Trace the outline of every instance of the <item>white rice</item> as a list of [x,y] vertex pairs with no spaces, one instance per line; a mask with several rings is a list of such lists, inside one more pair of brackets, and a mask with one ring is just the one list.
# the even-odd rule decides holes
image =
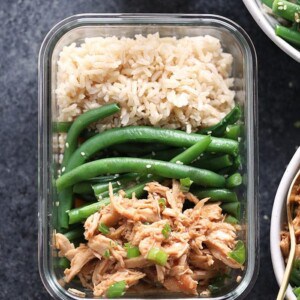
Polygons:
[[158,33],[146,37],[138,35],[134,38],[100,37],[88,38],[78,47],[75,43],[62,49],[58,63],[57,86],[56,92],[59,111],[58,121],[71,121],[77,116],[90,109],[99,107],[108,103],[119,103],[122,112],[117,116],[103,120],[97,127],[99,131],[114,127],[132,125],[150,125],[168,128],[179,128],[188,132],[194,131],[201,127],[213,125],[223,118],[231,109],[234,105],[234,91],[230,89],[234,83],[230,75],[233,58],[231,54],[224,53],[219,40],[211,36],[186,37],[179,39],[172,37],[160,38]]

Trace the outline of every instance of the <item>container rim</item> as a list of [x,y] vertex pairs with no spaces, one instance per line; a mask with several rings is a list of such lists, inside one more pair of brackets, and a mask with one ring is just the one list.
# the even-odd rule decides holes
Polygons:
[[178,26],[187,25],[201,26],[216,25],[220,25],[228,30],[239,42],[245,52],[246,61],[248,62],[247,76],[246,78],[248,90],[248,95],[251,99],[250,104],[247,110],[246,120],[248,129],[247,140],[248,147],[247,152],[247,161],[251,160],[253,163],[248,165],[247,176],[252,179],[248,184],[248,195],[251,191],[253,199],[249,210],[250,201],[247,201],[247,205],[248,231],[247,235],[248,243],[248,262],[251,255],[253,264],[247,266],[247,270],[240,284],[232,291],[225,295],[214,298],[215,300],[242,298],[246,296],[253,286],[258,275],[259,263],[259,227],[257,214],[258,210],[258,146],[257,89],[257,59],[255,50],[252,41],[245,31],[237,24],[229,19],[221,16],[210,14],[171,14],[115,13],[111,14],[101,13],[90,13],[86,14],[79,14],[71,16],[57,23],[47,34],[40,48],[38,63],[39,96],[38,105],[39,114],[38,119],[38,210],[38,261],[40,277],[45,287],[52,297],[59,299],[82,299],[65,292],[56,282],[48,279],[51,278],[47,262],[43,258],[43,254],[48,245],[49,236],[43,234],[47,228],[47,224],[42,223],[47,217],[47,191],[49,183],[46,174],[49,170],[49,166],[47,165],[48,149],[44,146],[47,142],[49,131],[47,124],[49,117],[49,96],[47,93],[47,87],[49,79],[49,75],[48,60],[49,54],[54,48],[56,41],[66,33],[71,30],[78,27],[90,25],[110,25],[114,24],[133,25],[137,25],[137,20],[139,25],[151,24],[152,25],[162,25],[177,24]]

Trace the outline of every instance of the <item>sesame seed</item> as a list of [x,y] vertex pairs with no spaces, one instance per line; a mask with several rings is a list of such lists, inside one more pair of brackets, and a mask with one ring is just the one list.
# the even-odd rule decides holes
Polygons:
[[151,152],[152,156],[155,156],[156,153],[153,151]]
[[242,141],[241,140],[241,137],[238,137],[238,142]]
[[59,201],[56,201],[55,204],[57,208],[59,205]]
[[211,135],[212,131],[208,131],[207,134],[210,135]]
[[265,220],[269,220],[269,219],[268,215],[264,215],[263,218]]
[[237,276],[236,281],[238,283],[241,281],[242,277],[241,276]]
[[284,4],[281,0],[280,2],[279,0],[278,5],[283,5]]
[[146,168],[151,168],[151,166],[152,165],[148,164],[147,163]]
[[120,181],[117,181],[117,183],[120,187],[121,184]]
[[285,8],[282,6],[278,6],[278,10],[283,10]]
[[178,160],[177,162],[176,160],[176,164],[180,164],[183,165],[183,162],[182,162]]
[[100,194],[98,197],[101,201],[102,197]]
[[228,131],[229,133],[230,129],[227,125],[226,130],[227,133]]
[[151,178],[152,175],[151,174],[147,174],[147,178]]
[[283,8],[283,10],[287,10],[287,5],[284,5]]
[[80,152],[81,156],[85,156],[85,152],[81,152],[81,154]]
[[70,143],[66,142],[65,147],[68,148],[69,148],[69,144]]
[[62,172],[66,171],[65,170],[65,167],[63,167],[61,171]]

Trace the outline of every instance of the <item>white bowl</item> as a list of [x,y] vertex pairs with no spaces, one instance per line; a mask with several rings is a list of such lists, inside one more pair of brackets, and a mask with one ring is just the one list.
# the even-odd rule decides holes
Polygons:
[[242,0],[251,14],[257,23],[269,38],[280,48],[291,57],[300,63],[300,51],[295,48],[284,40],[276,35],[274,29],[276,24],[278,23],[276,19],[271,16],[272,15],[267,14],[260,0]]
[[[283,223],[286,222],[286,199],[289,188],[293,178],[300,167],[300,147],[299,147],[289,164],[282,178],[278,188],[273,206],[271,222],[270,239],[271,257],[274,271],[279,287],[283,278],[285,269],[285,265],[283,257],[280,248],[280,232],[283,227]],[[291,286],[289,285],[287,290],[286,297],[289,300],[295,300],[297,299],[292,290]]]

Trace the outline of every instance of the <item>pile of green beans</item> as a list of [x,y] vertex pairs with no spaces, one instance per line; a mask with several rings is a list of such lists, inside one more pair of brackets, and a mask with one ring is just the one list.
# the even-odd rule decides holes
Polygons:
[[[200,131],[202,133],[188,133],[178,130],[164,129],[145,126],[133,126],[111,129],[101,133],[90,132],[89,136],[85,135],[85,141],[79,145],[78,139],[83,133],[88,132],[87,127],[92,123],[98,121],[119,111],[119,106],[112,104],[84,113],[72,123],[57,123],[53,126],[57,132],[67,132],[66,144],[61,174],[56,181],[59,202],[58,211],[58,230],[64,231],[68,230],[69,225],[81,222],[110,202],[108,195],[108,186],[111,182],[114,192],[123,189],[127,197],[131,197],[134,192],[137,197],[143,196],[145,184],[151,181],[161,181],[165,179],[178,179],[189,178],[192,182],[192,192],[199,198],[209,197],[211,201],[221,201],[223,210],[238,219],[240,207],[236,190],[242,183],[242,176],[236,171],[240,168],[239,139],[242,135],[243,127],[237,123],[241,116],[241,108],[237,106],[220,122],[214,126]],[[73,207],[73,201],[74,195],[82,199],[92,200],[96,198],[99,201],[79,207]],[[117,153],[117,157],[107,157],[99,159],[99,154],[103,151]],[[74,232],[67,232],[65,236],[76,237],[83,232],[78,230]]]
[[280,25],[276,25],[275,30],[276,35],[277,35],[293,45],[300,48],[300,5],[299,0],[296,4],[290,1],[282,0],[261,0],[265,5],[271,8],[274,15],[282,20],[283,19],[286,21],[285,24]]

